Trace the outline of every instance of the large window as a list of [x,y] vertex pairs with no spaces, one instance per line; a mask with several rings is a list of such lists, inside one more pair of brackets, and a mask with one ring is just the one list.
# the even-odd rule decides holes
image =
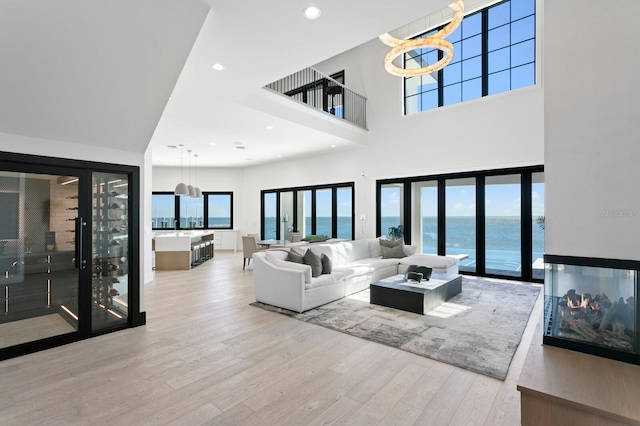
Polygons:
[[152,229],[233,229],[233,192],[205,192],[201,198],[196,198],[184,196],[176,196],[171,192],[153,192],[152,197]]
[[179,227],[183,229],[201,229],[205,227],[204,218],[204,197],[200,198],[182,196],[179,200],[179,208],[180,212]]
[[532,209],[532,223],[531,227],[532,231],[532,256],[533,274],[534,278],[543,279],[545,275],[543,258],[545,243],[545,218],[544,205],[545,195],[544,172],[532,173],[531,197]]
[[[466,16],[459,27],[446,39],[454,45],[454,58],[444,69],[430,75],[405,78],[405,114],[409,114],[478,98],[535,84],[535,0],[507,0]],[[404,54],[405,69],[419,68],[436,62],[443,57],[443,53],[436,49],[418,49]],[[438,31],[441,26],[417,37],[426,37]]]
[[337,204],[336,208],[337,212],[337,237],[343,239],[353,239],[353,190],[350,188],[337,188]]
[[487,176],[485,183],[485,270],[490,273],[517,276],[521,276],[522,272],[521,203],[521,175]]
[[476,275],[514,278],[537,281],[544,279],[544,177],[542,166],[460,173],[445,175],[410,177],[377,181],[378,235],[387,235],[386,228],[391,221],[405,225],[404,239],[406,243],[418,246],[418,252],[454,256],[459,259],[460,272]]
[[445,213],[446,227],[445,232],[446,250],[444,254],[459,257],[459,270],[463,272],[475,272],[477,263],[476,244],[476,178],[471,178],[446,179],[445,184]]
[[412,241],[421,241],[421,253],[438,254],[438,182],[434,180],[425,182],[416,182],[412,183],[412,196],[414,209],[412,230],[413,228],[413,236]]
[[[304,236],[317,235],[325,235],[332,238],[353,239],[354,219],[353,206],[354,186],[353,182],[327,185],[268,190],[262,191],[262,235],[264,239],[285,239],[290,232],[301,232]],[[277,212],[281,214],[275,218]]]
[[380,235],[388,235],[389,228],[393,227],[404,226],[403,204],[404,196],[404,185],[401,183],[393,183],[382,185],[380,191],[379,213],[380,221]]
[[233,228],[233,217],[232,212],[233,198],[231,193],[206,193],[205,195],[207,202],[208,211],[207,218],[208,228],[228,229]]
[[263,193],[262,224],[263,239],[276,239],[279,234],[278,220],[277,193]]
[[175,204],[176,202],[174,193],[152,193],[152,229],[174,229],[176,225],[175,220]]

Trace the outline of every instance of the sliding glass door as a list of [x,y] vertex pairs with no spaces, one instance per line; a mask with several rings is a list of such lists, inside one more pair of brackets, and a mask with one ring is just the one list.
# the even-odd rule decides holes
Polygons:
[[463,272],[476,272],[476,178],[463,178],[446,180],[445,196],[446,200],[446,250],[445,254],[458,257],[459,261],[459,270]]
[[146,323],[145,314],[139,310],[138,230],[139,210],[138,169],[134,167],[7,153],[0,154],[0,282],[0,360],[68,343],[100,334]]
[[377,228],[379,236],[386,236],[388,226],[405,225],[404,242],[418,246],[418,252],[458,257],[460,271],[467,274],[539,281],[544,278],[544,230],[545,226],[544,205],[544,175],[542,166],[527,167],[388,179],[376,182],[377,198]]
[[79,175],[27,173],[2,170],[0,174],[0,210],[2,217],[0,221],[0,299],[2,303],[0,319],[0,349],[79,331],[79,270],[75,261],[79,246],[79,197],[78,184],[80,179]]
[[487,176],[485,182],[485,273],[513,276],[518,277],[522,276],[521,193],[521,175],[501,175],[499,176]]

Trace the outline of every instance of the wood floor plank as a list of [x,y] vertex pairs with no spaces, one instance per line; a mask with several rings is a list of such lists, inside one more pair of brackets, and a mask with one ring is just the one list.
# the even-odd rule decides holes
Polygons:
[[407,391],[416,383],[421,380],[427,369],[412,363],[408,363],[401,371],[390,380],[349,419],[349,423],[354,424],[376,424],[386,417],[389,412],[393,409]]
[[382,426],[388,426],[392,425],[394,426],[413,425],[422,412],[422,411],[402,402],[398,402],[387,414],[381,421],[376,424]]
[[417,420],[416,424],[448,425],[476,379],[477,374],[457,368],[456,367],[435,396],[424,410]]
[[466,424],[509,425],[519,425],[519,395],[515,387],[542,308],[540,296],[505,381],[501,382],[439,362],[293,319],[249,305],[254,299],[251,269],[241,271],[241,253],[217,252],[215,258],[190,271],[157,271],[154,280],[145,286],[147,325],[0,362],[0,424],[11,426],[46,424],[93,425],[141,424],[218,425],[252,424],[332,425],[337,424],[405,424],[428,425]]

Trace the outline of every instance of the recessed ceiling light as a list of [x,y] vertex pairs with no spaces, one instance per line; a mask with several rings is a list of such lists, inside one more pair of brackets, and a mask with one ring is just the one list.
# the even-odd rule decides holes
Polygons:
[[210,142],[209,145],[215,146],[217,144],[214,142]]
[[315,19],[319,17],[321,13],[321,11],[318,7],[314,6],[310,6],[303,9],[303,15],[308,19]]
[[337,146],[334,144],[330,146],[332,147],[330,148],[334,148]]
[[213,69],[219,71],[224,70],[225,67],[221,64],[218,63],[214,64],[212,66]]
[[273,126],[269,125],[265,127],[267,128],[266,129],[270,130],[273,129]]
[[282,156],[283,155],[279,154],[278,153],[277,158],[281,158]]

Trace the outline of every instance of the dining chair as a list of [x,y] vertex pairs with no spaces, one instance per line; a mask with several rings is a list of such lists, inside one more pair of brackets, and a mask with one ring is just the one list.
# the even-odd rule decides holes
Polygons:
[[258,249],[255,236],[248,235],[246,236],[242,236],[243,252],[243,270],[245,270],[245,267],[250,264],[253,253],[258,252],[265,249]]

